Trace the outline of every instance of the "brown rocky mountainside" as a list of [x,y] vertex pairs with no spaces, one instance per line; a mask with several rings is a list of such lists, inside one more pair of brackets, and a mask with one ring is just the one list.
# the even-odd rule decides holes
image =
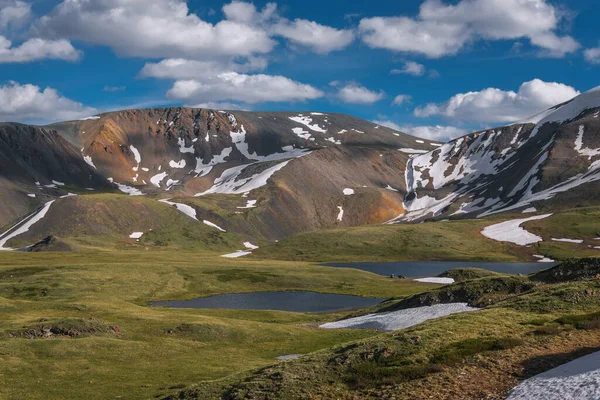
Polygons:
[[[127,196],[144,196],[155,200],[175,198],[178,203],[193,207],[195,213],[234,231],[271,240],[279,239],[301,232],[331,227],[383,223],[403,213],[405,166],[411,154],[424,153],[440,145],[410,136],[343,114],[230,112],[184,108],[166,108],[112,112],[78,121],[62,122],[42,128],[21,126],[21,129],[38,132],[43,136],[56,141],[54,145],[36,142],[31,145],[30,172],[20,170],[2,175],[6,187],[14,186],[21,195],[36,194],[35,198],[27,197],[27,207],[12,207],[3,215],[0,223],[4,225],[18,220],[46,201],[71,191],[80,194],[110,191]],[[71,167],[62,172],[55,171],[45,154],[49,148],[64,152],[60,162]],[[40,239],[55,233],[47,229],[37,232],[34,226],[27,236]],[[17,137],[22,134],[15,124],[15,129],[7,134]],[[21,202],[12,194],[5,197],[15,204]],[[60,197],[53,208],[61,208]],[[9,165],[18,165],[17,161],[8,160]]]
[[[443,144],[423,140],[347,115],[310,112],[292,113],[224,111],[186,108],[171,108],[119,111],[40,128],[14,124],[0,124],[0,192],[2,196],[1,225],[12,225],[45,204],[51,217],[44,223],[28,225],[25,237],[33,242],[52,235],[79,231],[63,225],[74,218],[63,218],[71,208],[94,215],[106,199],[97,194],[108,193],[123,200],[105,217],[130,222],[113,227],[110,233],[125,236],[136,230],[136,209],[151,210],[155,207],[175,207],[182,214],[251,240],[277,240],[305,231],[390,222],[402,223],[432,219],[480,217],[508,211],[535,212],[537,204],[544,204],[545,210],[600,202],[597,186],[600,179],[600,87],[528,119],[509,126],[477,132]],[[81,200],[60,198],[69,193],[80,195]]]

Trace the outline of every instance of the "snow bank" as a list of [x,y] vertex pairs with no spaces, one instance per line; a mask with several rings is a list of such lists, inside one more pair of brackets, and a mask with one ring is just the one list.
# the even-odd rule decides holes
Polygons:
[[276,357],[276,359],[281,360],[286,360],[295,359],[300,357],[304,355],[302,354],[292,354],[288,355],[284,355]]
[[520,383],[509,394],[507,400],[535,400],[533,399],[557,400],[600,399],[600,352],[596,352],[573,361],[533,377]]
[[236,207],[239,209],[245,209],[256,208],[256,206],[257,200],[248,200],[246,203],[246,205],[241,207]]
[[519,226],[527,221],[540,220],[551,216],[553,214],[546,214],[544,215],[536,216],[528,218],[518,219],[507,221],[486,227],[481,232],[482,235],[490,239],[502,242],[508,242],[523,246],[539,242],[543,240],[542,238],[527,231]]
[[244,242],[243,244],[247,249],[254,250],[258,249],[259,247],[252,244],[253,243],[248,242]]
[[576,239],[560,238],[552,238],[552,241],[559,242],[563,242],[580,244],[583,243],[583,240]]
[[188,205],[180,203],[170,202],[169,199],[163,199],[158,201],[175,207],[176,207],[177,210],[193,219],[197,220],[196,214],[196,210],[192,207]]
[[24,219],[18,223],[12,228],[5,232],[0,235],[0,250],[15,250],[13,249],[4,247],[7,242],[15,237],[28,232],[31,227],[36,223],[45,217],[52,204],[54,203],[54,200],[48,202],[37,212]]
[[209,221],[205,220],[203,220],[203,223],[208,226],[215,228],[223,232],[225,232],[227,231],[217,225]]
[[348,328],[357,329],[374,329],[386,331],[390,331],[407,328],[419,324],[428,320],[438,318],[457,313],[472,311],[478,310],[468,306],[467,303],[453,303],[451,304],[440,304],[403,310],[374,314],[370,314],[363,316],[324,324],[320,326],[321,328],[332,329]]
[[344,211],[342,206],[337,206],[337,207],[339,211],[337,218],[338,221],[342,221],[343,219]]
[[317,124],[312,124],[312,118],[308,116],[304,116],[303,114],[299,114],[298,116],[294,117],[289,117],[289,119],[305,126],[309,129],[316,132],[325,133],[327,132],[327,130],[322,128]]
[[173,160],[170,161],[169,164],[171,168],[180,169],[184,168],[186,166],[186,162],[185,159],[183,159],[178,162],[177,162]]
[[555,260],[553,260],[542,255],[534,255],[532,256],[539,259],[538,262],[547,263],[555,262]]
[[124,193],[128,194],[132,196],[140,196],[144,195],[140,190],[123,184],[117,183],[115,183],[120,191]]
[[221,255],[221,257],[228,258],[239,258],[253,253],[250,251],[239,250],[237,252],[229,254]]
[[92,160],[91,156],[85,156],[84,154],[83,158],[86,163],[95,169],[97,169]]
[[159,174],[153,176],[150,180],[153,185],[157,187],[160,187],[160,183],[166,178],[168,174],[165,172],[163,172]]
[[424,150],[415,149],[409,148],[401,148],[397,150],[407,154],[425,154],[429,152],[430,151]]
[[132,152],[134,155],[135,160],[138,165],[138,167],[141,162],[141,155],[137,148],[132,145],[130,145],[130,148]]
[[259,188],[266,185],[269,179],[277,172],[286,166],[291,161],[288,160],[268,168],[261,172],[249,177],[244,178],[240,178],[240,176],[246,168],[254,164],[250,164],[238,166],[225,170],[219,178],[215,179],[213,186],[204,192],[194,195],[197,197],[215,193],[226,194],[242,194]]
[[451,284],[455,282],[456,281],[452,278],[436,277],[428,277],[424,278],[415,279],[413,280],[419,282],[424,283],[445,284]]

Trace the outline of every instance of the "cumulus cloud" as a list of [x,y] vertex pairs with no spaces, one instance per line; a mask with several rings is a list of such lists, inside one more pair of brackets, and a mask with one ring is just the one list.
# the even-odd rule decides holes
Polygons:
[[124,91],[126,90],[126,86],[110,86],[106,85],[103,89],[104,92],[115,92]]
[[31,5],[23,1],[11,0],[0,0],[0,29],[3,30],[11,28],[19,28],[29,20],[32,16],[31,9]]
[[400,94],[401,95],[398,95],[394,98],[393,105],[401,105],[404,103],[408,102],[413,98],[411,97],[413,96]]
[[293,21],[283,20],[276,24],[273,28],[274,33],[287,39],[292,43],[310,48],[316,53],[322,54],[326,54],[332,51],[340,50],[346,47],[354,41],[354,32],[350,30],[337,29],[319,24],[315,22],[302,19],[297,19]]
[[48,40],[40,38],[29,39],[17,47],[12,47],[12,42],[5,37],[0,35],[0,63],[21,63],[45,59],[53,59],[71,61],[76,61],[81,57],[81,53],[73,47],[69,41],[63,39],[55,40]]
[[191,80],[177,80],[167,94],[170,99],[182,100],[189,104],[220,101],[233,101],[246,103],[300,101],[315,99],[323,96],[323,92],[309,85],[300,83],[283,76],[277,76],[261,74],[251,75],[231,71],[207,76],[201,79]]
[[586,61],[587,61],[593,64],[600,64],[600,47],[595,47],[597,48],[592,48],[585,50],[584,54]]
[[558,104],[569,100],[581,93],[569,85],[552,82],[545,82],[539,79],[535,79],[521,85],[517,92],[503,90],[495,88],[488,88],[481,91],[457,94],[444,103],[439,104],[431,103],[415,109],[414,114],[419,117],[426,117],[437,115],[463,121],[485,123],[511,123],[526,118]]
[[372,104],[384,98],[386,94],[382,91],[376,92],[377,91],[372,91],[361,85],[355,82],[351,82],[344,86],[339,89],[338,93],[338,97],[343,101],[347,103],[356,104]]
[[199,79],[217,75],[227,71],[242,72],[260,71],[265,69],[267,65],[267,61],[262,58],[251,57],[243,62],[198,61],[183,59],[166,59],[156,63],[146,63],[139,75],[143,77],[151,77],[165,79]]
[[416,76],[424,76],[426,69],[424,65],[413,61],[408,61],[404,63],[404,67],[400,69],[394,69],[390,72],[393,74],[406,74]]
[[37,25],[37,32],[62,38],[85,41],[89,43],[108,46],[121,55],[154,58],[179,58],[209,60],[269,53],[278,44],[274,37],[282,37],[294,44],[308,48],[315,52],[324,54],[344,48],[354,40],[354,31],[334,28],[303,19],[289,20],[278,15],[276,3],[268,3],[260,10],[251,2],[234,1],[221,7],[225,18],[214,24],[203,20],[189,10],[186,0],[136,0],[82,1],[64,0],[47,15],[41,18]]
[[458,137],[465,135],[470,132],[464,129],[452,126],[445,126],[438,125],[434,126],[405,126],[400,129],[402,131],[417,137],[434,141],[438,141],[445,142]]
[[399,17],[378,17],[361,19],[359,26],[359,34],[364,42],[371,47],[388,49],[393,51],[417,53],[433,58],[456,54],[469,43],[482,39],[489,40],[511,40],[526,38],[535,46],[542,48],[546,55],[559,57],[579,49],[579,44],[570,36],[561,37],[555,32],[564,16],[553,6],[545,0],[462,0],[455,4],[448,5],[441,0],[425,0],[421,5],[417,18]]
[[229,18],[214,24],[201,20],[196,14],[190,12],[185,0],[155,0],[151,2],[144,0],[79,1],[65,0],[54,8],[49,14],[41,18],[37,27],[38,31],[46,34],[69,39],[83,40],[89,43],[109,46],[121,55],[157,58],[182,57],[187,58],[223,56],[242,56],[270,52],[276,43],[269,37],[268,33],[253,21],[249,21],[246,17],[251,18],[267,18],[273,6],[264,7],[263,14],[258,12],[252,4],[236,2],[224,8],[225,15]]
[[43,91],[40,87],[30,84],[26,84],[22,85],[16,82],[9,82],[0,87],[0,120],[5,121],[46,121],[69,120],[77,119],[96,114],[97,110],[62,96],[54,89],[46,87]]
[[378,125],[384,126],[397,131],[402,131],[402,129],[399,124],[396,123],[390,120],[384,119],[381,119],[377,120],[373,120],[372,122]]
[[240,104],[227,102],[206,102],[190,106],[192,108],[208,109],[215,110],[226,110],[231,111],[235,110],[246,111],[250,111],[250,108],[248,106]]

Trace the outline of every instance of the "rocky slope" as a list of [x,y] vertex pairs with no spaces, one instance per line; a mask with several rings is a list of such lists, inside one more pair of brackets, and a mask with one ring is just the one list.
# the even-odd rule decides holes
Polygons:
[[456,139],[431,152],[413,157],[409,162],[405,179],[408,193],[405,200],[406,215],[399,216],[397,222],[416,221],[435,217],[446,218],[454,216],[481,217],[508,211],[534,209],[537,202],[553,201],[555,206],[568,205],[584,200],[595,202],[599,200],[595,184],[600,178],[600,88],[596,88],[565,103],[552,108],[527,120],[509,126],[478,132]]
[[[174,207],[199,221],[205,219],[248,240],[277,240],[298,234],[322,229],[391,222],[402,223],[453,218],[476,218],[506,212],[536,212],[535,205],[543,201],[545,210],[598,203],[600,174],[600,91],[599,87],[529,119],[508,126],[477,132],[457,139],[443,145],[414,137],[346,115],[317,113],[230,112],[204,109],[172,108],[119,111],[43,127],[32,127],[16,124],[0,124],[0,186],[1,198],[0,225],[12,224],[40,207],[59,208],[60,201],[50,207],[48,203],[70,193],[111,192],[127,196],[144,196],[153,201],[172,199],[160,207]],[[28,229],[26,237],[34,242],[48,236],[76,230],[63,226],[71,218],[54,218],[55,224],[40,223]],[[110,218],[128,220],[127,213],[135,213],[130,201],[125,201]],[[102,200],[97,199],[82,203],[97,210]]]
[[[53,144],[34,143],[34,153],[44,155],[33,160],[31,172],[16,170],[14,175],[1,173],[8,184],[16,184],[21,193],[38,194],[39,201],[29,206],[6,211],[0,224],[15,222],[51,196],[40,196],[40,187],[51,186],[59,189],[104,191],[115,191],[124,195],[145,196],[157,200],[176,197],[178,203],[192,207],[195,212],[249,237],[275,240],[301,232],[328,227],[383,223],[403,212],[404,187],[391,184],[402,180],[409,155],[428,151],[439,144],[412,137],[347,115],[315,113],[271,113],[231,112],[183,108],[115,111],[77,121],[57,123],[43,128],[19,126],[21,130],[41,133],[57,142]],[[26,235],[38,240],[62,230],[60,218],[56,225],[38,224]],[[23,157],[28,153],[22,150],[11,150]],[[71,168],[57,171],[53,164]],[[68,190],[55,193],[54,198],[67,194]],[[20,138],[20,131],[14,130],[11,135]],[[18,161],[8,159],[9,165],[18,165]],[[55,162],[47,153],[61,161]]]

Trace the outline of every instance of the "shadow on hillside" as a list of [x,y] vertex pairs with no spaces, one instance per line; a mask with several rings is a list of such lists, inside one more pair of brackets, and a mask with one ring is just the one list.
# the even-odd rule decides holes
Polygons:
[[530,358],[522,362],[523,370],[521,374],[522,379],[526,379],[557,367],[589,354],[600,351],[600,347],[583,347],[567,353],[558,353],[539,356]]

